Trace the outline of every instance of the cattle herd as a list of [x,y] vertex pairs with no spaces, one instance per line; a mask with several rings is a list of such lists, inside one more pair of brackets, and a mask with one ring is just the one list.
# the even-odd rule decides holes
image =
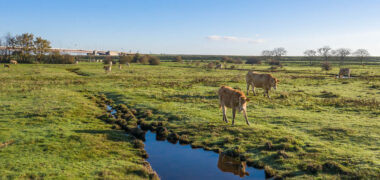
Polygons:
[[[228,107],[232,109],[232,125],[234,125],[235,115],[236,115],[236,111],[243,112],[244,117],[247,125],[251,125],[248,120],[246,106],[250,99],[246,97],[246,95],[242,91],[234,89],[227,86],[223,86],[218,89],[219,105],[223,112],[223,121],[228,122],[226,112]],[[276,90],[279,80],[271,74],[260,74],[249,70],[246,75],[247,95],[249,94],[249,89],[251,85],[252,91],[255,96],[256,96],[255,88],[260,88],[264,89],[264,96],[270,98],[269,92],[272,88]],[[348,68],[341,68],[339,72],[339,78],[342,78],[343,75],[350,77],[351,70]],[[103,67],[106,73],[111,72],[112,68],[112,61],[110,60],[109,65]],[[215,69],[222,69],[222,65],[220,64],[215,67]],[[119,64],[119,69],[121,69],[121,64]]]
[[[247,115],[246,108],[247,103],[251,100],[245,96],[244,92],[232,88],[227,86],[223,86],[218,90],[218,94],[220,106],[223,112],[223,121],[228,122],[226,114],[227,107],[232,109],[232,125],[234,125],[234,121],[236,113],[236,111],[243,112],[244,117],[246,121],[247,125],[250,125]],[[252,71],[248,71],[246,76],[247,90],[247,94],[249,94],[249,87],[252,86],[252,91],[256,96],[255,87],[264,89],[264,96],[270,97],[269,94],[269,90],[277,88],[277,83],[280,81],[274,77],[270,74],[262,74],[256,73]]]
[[[243,112],[244,117],[246,121],[247,125],[250,125],[247,115],[246,108],[247,103],[251,100],[245,96],[244,92],[232,88],[227,86],[223,86],[218,90],[218,94],[220,106],[223,112],[223,121],[228,122],[226,114],[227,107],[232,109],[232,125],[234,125],[234,121],[236,113],[236,111]],[[249,94],[249,87],[252,86],[252,91],[256,96],[255,88],[260,88],[264,89],[264,95],[270,99],[269,92],[272,88],[276,90],[279,80],[270,74],[262,74],[256,73],[250,70],[246,75],[247,95]],[[346,76],[350,79],[351,70],[348,68],[340,68],[339,74],[339,78]],[[112,60],[108,63],[110,64],[103,67],[106,73],[111,72],[112,68]],[[11,60],[9,64],[19,64],[16,60]],[[4,68],[10,68],[10,65],[8,64],[4,64]],[[223,67],[219,64],[215,69],[220,69]],[[74,63],[78,65],[78,60]],[[122,69],[120,64],[118,69]],[[130,63],[127,63],[128,68]]]
[[[227,86],[223,86],[219,88],[218,94],[220,106],[223,112],[223,121],[228,122],[226,114],[227,107],[232,109],[232,125],[234,125],[234,121],[236,113],[236,111],[243,112],[244,117],[246,121],[247,125],[250,125],[247,115],[246,108],[247,103],[250,99],[245,96],[244,92],[232,88]],[[246,75],[247,95],[249,94],[249,87],[252,86],[252,90],[255,96],[256,95],[255,88],[260,88],[264,89],[264,95],[270,99],[269,92],[272,88],[276,90],[279,80],[270,74],[262,74],[256,73],[250,70]],[[339,78],[342,78],[344,75],[350,78],[351,69],[347,68],[341,68],[339,72]]]

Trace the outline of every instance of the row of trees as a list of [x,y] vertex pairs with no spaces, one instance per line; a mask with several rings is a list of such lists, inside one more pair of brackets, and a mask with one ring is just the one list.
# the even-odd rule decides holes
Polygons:
[[[324,46],[315,50],[306,50],[304,53],[305,57],[309,60],[311,65],[313,60],[316,60],[317,57],[321,58],[326,62],[328,62],[331,57],[334,57],[339,59],[340,60],[340,64],[343,64],[347,56],[354,55],[352,56],[358,57],[361,62],[361,64],[363,64],[366,57],[370,56],[369,52],[365,49],[359,49],[355,51],[353,51],[347,48],[340,48],[335,50],[328,46]],[[271,59],[276,61],[280,61],[282,56],[285,56],[287,52],[284,47],[280,47],[272,50],[263,50],[261,54],[263,58],[267,59]]]
[[[119,57],[119,63],[121,64],[134,63],[147,64],[154,65],[158,65],[160,64],[160,60],[159,57],[155,56],[146,55],[142,55],[138,53],[137,53],[133,56],[127,55]],[[104,63],[107,64],[111,59],[110,55],[109,57],[108,55],[105,59]]]
[[276,48],[272,50],[263,50],[262,52],[262,56],[267,59],[273,59],[279,61],[281,60],[281,57],[286,55],[287,53],[287,51],[282,47],[278,47],[280,48]]
[[329,46],[325,46],[320,48],[319,48],[316,50],[306,50],[304,53],[305,56],[309,59],[310,63],[311,64],[312,64],[312,60],[314,60],[316,56],[324,57],[323,58],[325,62],[328,62],[329,58],[334,56],[338,58],[339,58],[341,66],[343,64],[346,57],[350,55],[352,55],[357,57],[360,59],[362,66],[366,57],[370,56],[370,53],[365,49],[359,49],[353,52],[353,51],[347,48],[341,48],[334,50],[330,47]]
[[[34,54],[34,60],[40,62],[42,61],[44,56],[48,51],[51,47],[49,41],[40,37],[36,37],[31,33],[26,33],[19,35],[12,36],[12,35],[8,33],[5,37],[4,40],[0,39],[0,46],[2,46],[6,48],[0,52],[3,57],[7,60],[9,61],[11,56],[11,55],[15,55],[19,61],[24,62],[31,62],[32,57]],[[14,50],[17,49],[17,51]]]

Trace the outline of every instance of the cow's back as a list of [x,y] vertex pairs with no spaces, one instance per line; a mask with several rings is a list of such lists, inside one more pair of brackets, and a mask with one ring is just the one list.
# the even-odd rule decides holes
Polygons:
[[339,72],[339,75],[350,75],[350,71],[352,71],[348,68],[341,68]]
[[254,84],[254,86],[259,88],[268,87],[270,86],[270,82],[271,78],[273,78],[271,74],[264,74],[250,73],[250,71],[247,75],[247,79],[249,79],[249,82]]
[[[218,91],[218,95],[220,99],[221,103],[225,104],[227,107],[232,108],[232,106],[237,105],[238,105],[240,95],[241,96],[242,96],[241,92],[239,92],[235,90],[230,87],[224,86],[222,86]],[[244,94],[243,95],[244,97]]]

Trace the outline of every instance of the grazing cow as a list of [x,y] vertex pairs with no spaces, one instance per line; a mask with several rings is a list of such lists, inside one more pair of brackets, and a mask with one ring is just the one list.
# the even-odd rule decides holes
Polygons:
[[4,68],[10,68],[10,65],[6,64],[4,64]]
[[10,60],[10,63],[13,64],[17,64],[19,63],[15,60]]
[[103,67],[106,73],[111,72],[112,68],[112,66],[108,65],[110,66],[105,66]]
[[218,90],[218,94],[220,103],[220,107],[222,108],[223,114],[223,119],[227,124],[228,122],[228,118],[227,120],[226,112],[227,108],[231,108],[232,110],[232,125],[234,125],[235,115],[237,109],[239,112],[243,111],[244,117],[248,126],[250,124],[247,117],[246,109],[246,105],[249,100],[244,94],[242,91],[237,90],[233,89],[227,86],[223,86]]
[[340,68],[339,74],[339,78],[342,78],[345,74],[349,79],[350,77],[351,70],[348,68]]
[[105,69],[106,73],[111,72],[113,63],[114,62],[110,61],[108,66],[107,66],[102,67]]
[[246,162],[240,161],[240,158],[238,159],[228,156],[224,154],[220,154],[219,156],[218,163],[218,167],[221,171],[226,172],[230,172],[241,177],[243,177],[250,174],[247,172],[246,171]]
[[217,64],[219,65],[216,65],[215,69],[222,69],[222,64]]
[[247,96],[249,93],[249,88],[250,84],[252,86],[252,90],[255,96],[256,95],[255,88],[255,87],[259,88],[263,88],[265,92],[264,91],[264,96],[266,96],[269,98],[270,98],[269,94],[269,90],[271,90],[272,86],[276,91],[277,83],[280,81],[274,77],[270,74],[260,74],[249,71],[246,76],[247,90]]

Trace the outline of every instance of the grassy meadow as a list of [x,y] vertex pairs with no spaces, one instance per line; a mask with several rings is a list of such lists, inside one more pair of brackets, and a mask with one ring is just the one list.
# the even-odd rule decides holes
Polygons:
[[[194,147],[201,147],[207,150],[239,154],[252,166],[265,169],[269,175],[299,179],[309,178],[334,179],[360,178],[365,179],[376,179],[380,176],[380,65],[345,65],[351,68],[353,79],[338,79],[334,76],[340,71],[336,64],[331,71],[325,72],[318,66],[308,66],[297,63],[287,63],[283,67],[271,72],[268,65],[236,65],[235,69],[223,69],[219,70],[202,68],[206,64],[164,62],[157,66],[133,64],[120,70],[114,65],[111,73],[105,74],[102,63],[81,63],[74,65],[21,64],[0,71],[0,179],[15,178],[58,178],[71,179],[76,178],[147,179],[152,178],[150,170],[146,166],[139,150],[133,147],[134,139],[119,128],[103,122],[98,117],[107,111],[87,96],[103,95],[117,104],[124,104],[130,108],[146,114],[140,117],[140,122],[147,124],[162,123],[168,130],[188,139]],[[248,116],[251,126],[246,125],[242,114],[237,114],[234,127],[223,122],[216,92],[221,85],[226,85],[246,91],[245,76],[248,69],[263,73],[271,73],[280,80],[277,90],[270,92],[271,99],[263,97],[263,89],[256,89],[258,95],[254,97],[251,90],[248,97],[252,100],[247,104]],[[232,111],[227,110],[228,119],[232,120]]]

